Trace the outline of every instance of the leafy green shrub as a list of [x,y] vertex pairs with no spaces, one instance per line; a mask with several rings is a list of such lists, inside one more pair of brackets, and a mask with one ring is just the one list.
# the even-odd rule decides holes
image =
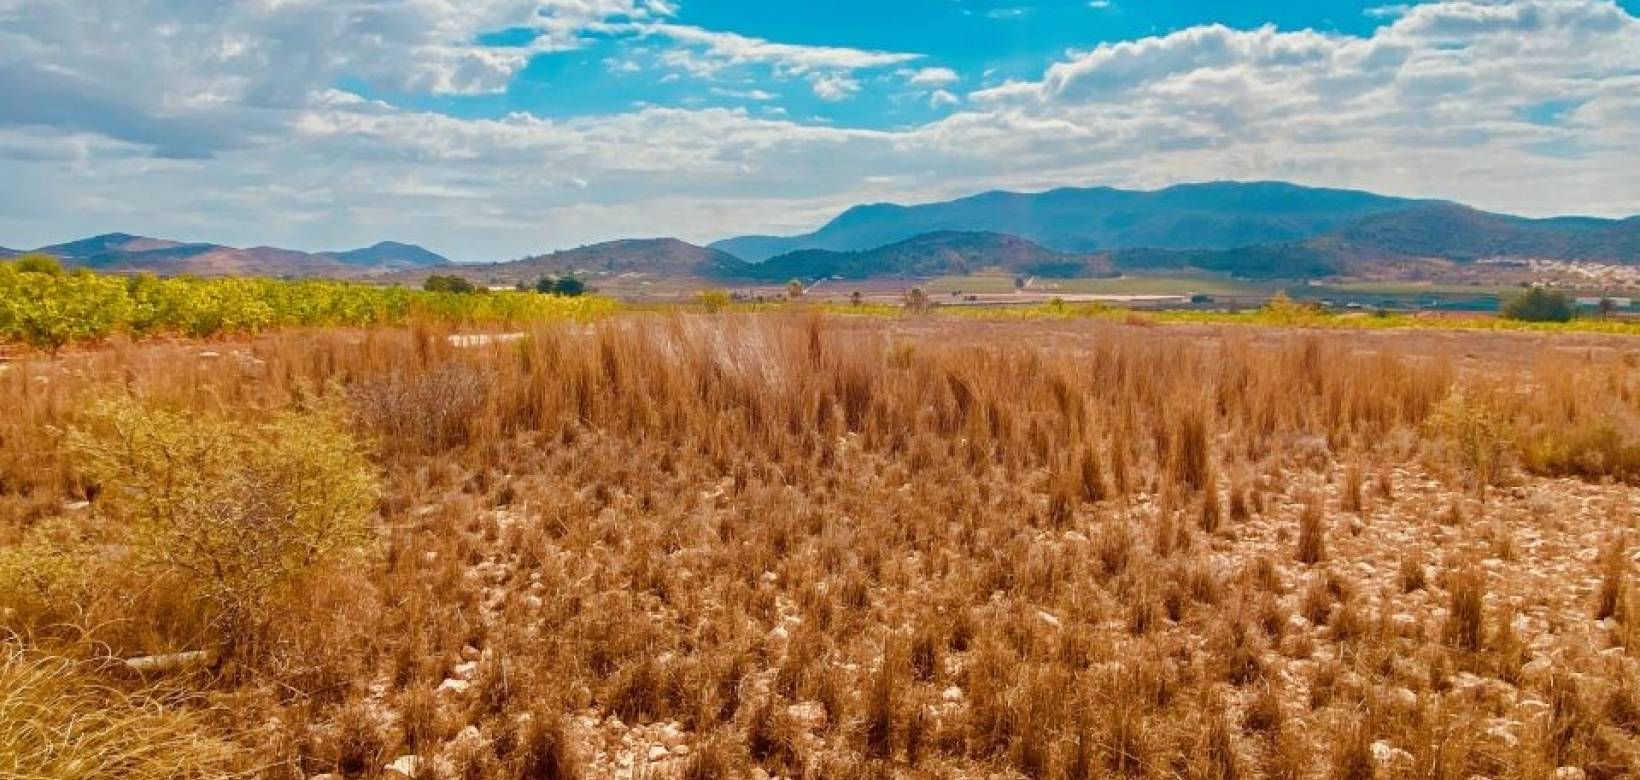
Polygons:
[[279,599],[314,574],[355,554],[366,541],[377,489],[373,471],[333,410],[280,412],[261,425],[205,414],[179,412],[122,395],[98,401],[69,436],[70,449],[98,489],[96,507],[128,530],[136,565],[174,577],[197,594],[219,633],[225,656],[256,654],[255,642],[265,634]]
[[54,351],[72,342],[100,340],[113,333],[128,316],[130,304],[120,279],[79,271],[67,274],[24,269],[23,263],[0,264],[0,337],[8,337],[40,348]]
[[430,276],[424,281],[423,289],[429,292],[472,293],[477,291],[475,285],[465,278],[458,275],[443,275],[435,274]]
[[1522,293],[1504,302],[1501,309],[1501,314],[1505,319],[1535,322],[1569,322],[1574,318],[1576,310],[1574,301],[1564,293],[1539,286],[1532,286]]
[[15,262],[17,271],[24,273],[37,273],[55,276],[63,275],[64,269],[56,257],[41,253],[29,253],[16,258]]

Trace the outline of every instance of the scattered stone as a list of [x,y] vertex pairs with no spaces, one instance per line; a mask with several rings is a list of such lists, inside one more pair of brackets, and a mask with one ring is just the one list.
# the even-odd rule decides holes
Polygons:
[[211,651],[189,651],[127,659],[124,664],[129,670],[144,674],[164,674],[200,668],[215,661],[217,655]]
[[407,778],[415,778],[422,767],[423,759],[415,755],[402,755],[384,767],[388,777],[401,776]]
[[1386,741],[1380,740],[1373,743],[1370,748],[1376,764],[1380,766],[1390,766],[1403,763],[1410,763],[1415,759],[1409,752],[1395,747]]
[[450,678],[446,678],[438,687],[436,691],[440,693],[448,691],[457,694],[465,693],[469,689],[471,684],[465,680]]

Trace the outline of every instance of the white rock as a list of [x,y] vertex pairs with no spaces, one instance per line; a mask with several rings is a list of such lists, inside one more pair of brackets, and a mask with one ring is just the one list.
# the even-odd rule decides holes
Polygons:
[[1581,768],[1573,766],[1558,767],[1555,773],[1556,780],[1584,780],[1586,773]]
[[124,662],[127,668],[138,673],[162,674],[201,667],[214,662],[216,655],[211,651],[190,651],[184,652],[139,657],[128,659]]
[[466,692],[470,687],[470,683],[465,680],[451,678],[447,678],[438,686],[437,691],[441,693],[447,691],[458,694]]
[[415,777],[422,766],[422,759],[415,755],[402,755],[384,767],[389,777],[398,776],[409,778]]
[[964,694],[963,690],[959,687],[955,686],[951,686],[944,690],[942,696],[943,700],[950,703],[956,703],[962,701]]
[[466,661],[455,666],[453,670],[456,676],[461,679],[466,680],[470,679],[476,672],[478,665],[478,661]]
[[1054,628],[1061,628],[1061,622],[1057,617],[1046,611],[1039,610],[1037,614],[1038,618],[1048,625]]
[[1413,756],[1406,751],[1395,747],[1388,742],[1380,740],[1373,743],[1370,748],[1375,761],[1380,766],[1390,765],[1413,761]]
[[666,747],[659,745],[651,746],[648,752],[648,760],[652,762],[662,761],[670,757],[670,751]]
[[660,728],[657,737],[661,744],[669,748],[675,747],[681,744],[684,740],[684,736],[680,728],[676,724],[668,723]]

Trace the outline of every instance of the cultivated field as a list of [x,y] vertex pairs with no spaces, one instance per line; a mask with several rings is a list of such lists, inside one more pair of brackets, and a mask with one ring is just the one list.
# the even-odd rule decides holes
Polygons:
[[10,363],[0,377],[0,711],[0,777],[853,778],[1624,778],[1640,765],[1640,596],[1632,586],[1640,535],[1640,341],[1622,335],[1276,328],[1101,319],[837,316],[799,310],[756,314],[630,314],[533,325],[521,338],[455,339],[441,326],[292,330],[219,341],[124,342]]

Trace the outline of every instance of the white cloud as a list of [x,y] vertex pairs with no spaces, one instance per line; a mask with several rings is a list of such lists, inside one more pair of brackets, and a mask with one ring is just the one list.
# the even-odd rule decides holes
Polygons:
[[[622,19],[617,0],[554,2],[556,16],[536,17],[543,3],[403,0],[366,9],[399,9],[418,24],[348,17],[360,5],[298,0],[227,3],[139,0],[96,5],[0,0],[0,179],[0,244],[28,246],[114,228],[202,240],[328,248],[389,237],[420,242],[464,259],[491,259],[626,235],[676,234],[695,241],[741,232],[805,229],[852,202],[950,197],[992,187],[1035,188],[1075,184],[1158,186],[1183,180],[1273,178],[1463,200],[1483,207],[1527,213],[1634,213],[1640,207],[1640,22],[1607,0],[1520,0],[1504,5],[1451,0],[1414,6],[1368,37],[1204,26],[1069,55],[1036,78],[972,92],[962,109],[921,127],[868,131],[783,119],[777,105],[757,110],[639,108],[618,114],[554,121],[523,114],[481,120],[405,110],[333,89],[342,74],[408,89],[479,88],[506,73],[509,61],[470,60],[472,33],[524,22],[544,32],[530,46],[575,45],[577,24]],[[905,67],[912,55],[788,46],[704,33],[675,44],[701,63],[756,63],[805,81],[819,96],[848,97],[873,68]],[[1555,122],[1526,122],[1521,113],[1552,100],[1571,106]],[[671,7],[645,2],[648,25]]]
[[932,108],[938,108],[957,105],[961,103],[961,99],[953,93],[943,89],[939,89],[931,93],[929,97],[929,103]]
[[926,67],[914,71],[910,71],[907,80],[911,85],[937,88],[947,86],[960,80],[960,76],[953,69],[942,67]]
[[834,102],[844,100],[853,96],[860,90],[859,82],[849,77],[833,73],[817,75],[811,82],[814,94],[823,100]]
[[762,102],[776,99],[779,95],[760,89],[739,90],[715,87],[709,90],[714,95],[722,97],[742,99]]
[[689,55],[680,55],[678,63],[684,62],[683,56],[693,56],[698,64],[695,70],[710,71],[729,65],[760,64],[774,66],[786,73],[799,75],[821,70],[835,73],[890,66],[910,62],[921,58],[919,54],[876,51],[845,47],[784,44],[728,32],[712,31],[692,26],[667,23],[657,23],[637,26],[637,30],[646,35],[661,36],[688,47]]

